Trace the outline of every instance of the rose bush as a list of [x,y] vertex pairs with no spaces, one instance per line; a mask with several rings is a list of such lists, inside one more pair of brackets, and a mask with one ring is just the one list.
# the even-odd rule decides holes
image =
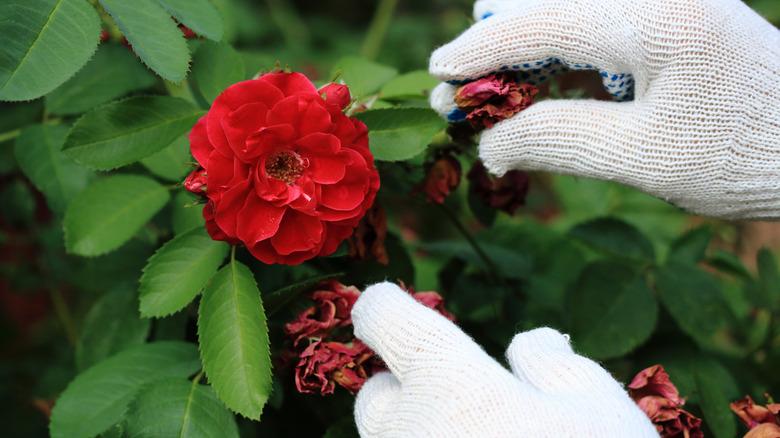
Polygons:
[[[631,392],[663,433],[720,438],[776,436],[777,405],[763,393],[780,394],[780,273],[772,250],[757,250],[774,242],[772,225],[735,224],[694,217],[621,185],[514,170],[500,177],[489,175],[478,159],[478,132],[542,99],[608,96],[597,72],[579,71],[529,88],[520,72],[497,74],[461,86],[457,97],[471,121],[450,126],[429,108],[428,98],[439,82],[425,70],[432,50],[467,27],[472,0],[417,2],[338,0],[283,2],[241,0],[13,0],[0,2],[0,331],[2,436],[81,438],[100,436],[186,436],[191,432],[227,438],[256,436],[354,438],[353,394],[382,364],[353,336],[349,310],[365,286],[386,280],[416,285],[416,299],[454,320],[493,357],[501,358],[516,332],[546,326],[571,335],[573,349],[601,363],[618,381],[631,384]],[[774,2],[753,2],[767,14]]]
[[[331,255],[349,237],[373,202],[380,185],[378,173],[368,146],[367,128],[363,122],[346,116],[343,112],[350,100],[348,88],[333,83],[318,91],[307,77],[298,73],[275,72],[233,85],[217,97],[207,115],[200,119],[190,135],[191,152],[201,167],[193,172],[188,179],[205,175],[205,195],[208,200],[203,210],[207,228],[212,238],[234,243],[241,242],[259,260],[265,263],[298,264],[313,257]],[[199,186],[190,191],[202,193]]]

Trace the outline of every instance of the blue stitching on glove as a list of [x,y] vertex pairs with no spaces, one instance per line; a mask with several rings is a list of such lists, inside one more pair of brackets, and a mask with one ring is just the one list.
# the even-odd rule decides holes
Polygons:
[[452,123],[460,122],[466,120],[467,114],[467,113],[457,108],[453,110],[447,115],[447,120]]
[[494,13],[492,12],[486,12],[482,15],[481,20],[484,20],[494,15]]

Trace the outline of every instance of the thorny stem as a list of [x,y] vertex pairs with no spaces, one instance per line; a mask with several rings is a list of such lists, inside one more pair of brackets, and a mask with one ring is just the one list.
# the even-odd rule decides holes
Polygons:
[[380,0],[379,4],[373,17],[361,49],[361,55],[366,58],[371,59],[375,59],[378,55],[380,51],[399,0]]
[[454,225],[467,241],[485,265],[487,273],[491,280],[497,283],[501,277],[498,273],[498,269],[494,263],[484,251],[480,245],[453,211],[445,204],[436,204]]
[[72,346],[76,345],[78,338],[78,334],[69,309],[59,289],[55,288],[50,288],[50,294],[51,300],[56,314],[65,331],[68,341]]

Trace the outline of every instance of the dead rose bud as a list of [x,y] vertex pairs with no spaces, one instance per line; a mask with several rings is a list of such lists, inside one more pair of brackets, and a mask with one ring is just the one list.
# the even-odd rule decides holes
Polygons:
[[374,260],[383,265],[387,265],[389,260],[385,244],[387,233],[387,223],[386,214],[383,208],[375,204],[366,214],[359,224],[353,235],[348,241],[350,257],[360,260]]
[[470,188],[484,204],[512,215],[524,204],[530,187],[530,181],[527,173],[517,170],[512,170],[500,177],[492,177],[484,166],[481,161],[476,161],[473,165],[467,176],[470,183]]
[[759,425],[748,432],[743,438],[780,438],[780,427],[776,424],[768,423],[764,423]]
[[199,196],[205,196],[207,189],[206,182],[207,184],[207,177],[205,169],[199,168],[190,173],[185,180],[183,184],[185,189],[190,192]]
[[466,119],[476,128],[491,128],[494,124],[506,119],[523,110],[532,104],[539,89],[529,84],[518,84],[513,74],[505,73],[490,75],[464,85],[457,90],[455,96],[455,103],[459,108],[467,113]]
[[461,166],[458,160],[451,156],[444,156],[436,160],[428,167],[426,175],[421,187],[422,191],[430,201],[440,204],[442,204],[447,196],[460,185],[461,173]]
[[335,328],[351,325],[351,311],[352,307],[360,295],[360,291],[353,286],[346,286],[335,280],[331,280],[322,284],[310,297],[316,304],[306,309],[293,321],[286,324],[284,329],[286,334],[293,339],[294,345],[298,345],[300,341],[306,338],[327,336],[329,331]]
[[348,107],[351,102],[351,95],[349,89],[346,85],[335,83],[331,83],[322,87],[318,90],[319,94],[323,97],[328,104],[334,104],[343,110]]
[[628,386],[629,394],[639,407],[651,420],[662,438],[704,438],[701,428],[701,420],[681,408],[685,402],[661,365],[654,365],[638,373]]
[[757,405],[750,396],[746,396],[742,399],[730,404],[731,409],[749,429],[753,429],[763,424],[769,424],[780,425],[780,403],[775,403],[771,402],[771,397],[765,396],[770,402],[766,405]]
[[[351,311],[360,293],[355,287],[347,286],[333,280],[323,284],[311,297],[315,305],[305,310],[293,321],[285,325],[285,332],[293,341],[294,355],[299,359],[295,367],[295,384],[300,393],[333,394],[336,384],[355,394],[372,374],[386,369],[381,361],[371,349],[351,334]],[[443,298],[437,292],[416,292],[401,283],[401,287],[412,295],[417,301],[437,311],[450,320],[454,320],[454,316],[445,310]]]

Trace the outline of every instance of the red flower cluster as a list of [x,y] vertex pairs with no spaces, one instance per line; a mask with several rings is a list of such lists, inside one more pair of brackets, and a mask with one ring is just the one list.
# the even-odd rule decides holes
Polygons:
[[513,74],[505,73],[490,75],[464,85],[457,90],[455,97],[455,102],[458,107],[467,113],[466,119],[476,128],[491,128],[494,124],[506,119],[523,110],[532,104],[539,89],[529,84],[518,84]]
[[661,365],[654,365],[638,373],[628,386],[630,395],[640,408],[651,420],[662,438],[704,438],[701,428],[701,420],[681,408],[685,402]]
[[528,193],[530,184],[528,174],[518,170],[511,170],[501,177],[492,177],[487,171],[481,161],[476,161],[469,172],[468,177],[471,189],[484,204],[507,213],[513,215],[518,208],[525,204],[526,197]]
[[318,91],[303,74],[275,72],[263,75],[256,79],[234,84],[217,97],[208,113],[197,122],[190,135],[191,152],[201,167],[186,180],[199,183],[189,185],[198,194],[203,195],[203,182],[207,201],[203,214],[212,239],[244,244],[253,255],[262,262],[295,265],[317,256],[330,255],[351,234],[373,202],[379,187],[379,178],[368,144],[367,128],[363,123],[344,114],[343,110],[349,102],[349,93],[345,86],[332,84]]
[[[385,368],[382,362],[367,346],[353,336],[351,328],[351,311],[360,294],[359,290],[352,286],[346,286],[332,279],[322,284],[319,289],[311,294],[314,305],[304,310],[291,322],[285,325],[285,332],[292,341],[298,361],[295,367],[295,381],[297,390],[302,393],[318,393],[322,395],[333,394],[336,383],[354,394],[360,389],[368,377]],[[406,289],[421,303],[440,312],[440,313],[451,320],[455,318],[444,309],[442,296],[434,292],[424,292],[416,293],[411,289]]]
[[780,403],[774,403],[771,398],[767,393],[766,397],[769,402],[764,406],[755,404],[754,400],[750,396],[746,396],[742,399],[730,404],[731,409],[750,430],[744,438],[775,438],[780,437]]
[[461,178],[461,167],[459,161],[454,157],[448,155],[440,158],[433,162],[427,169],[426,175],[421,187],[421,190],[430,201],[440,204],[444,203],[445,198],[454,190],[459,186]]

